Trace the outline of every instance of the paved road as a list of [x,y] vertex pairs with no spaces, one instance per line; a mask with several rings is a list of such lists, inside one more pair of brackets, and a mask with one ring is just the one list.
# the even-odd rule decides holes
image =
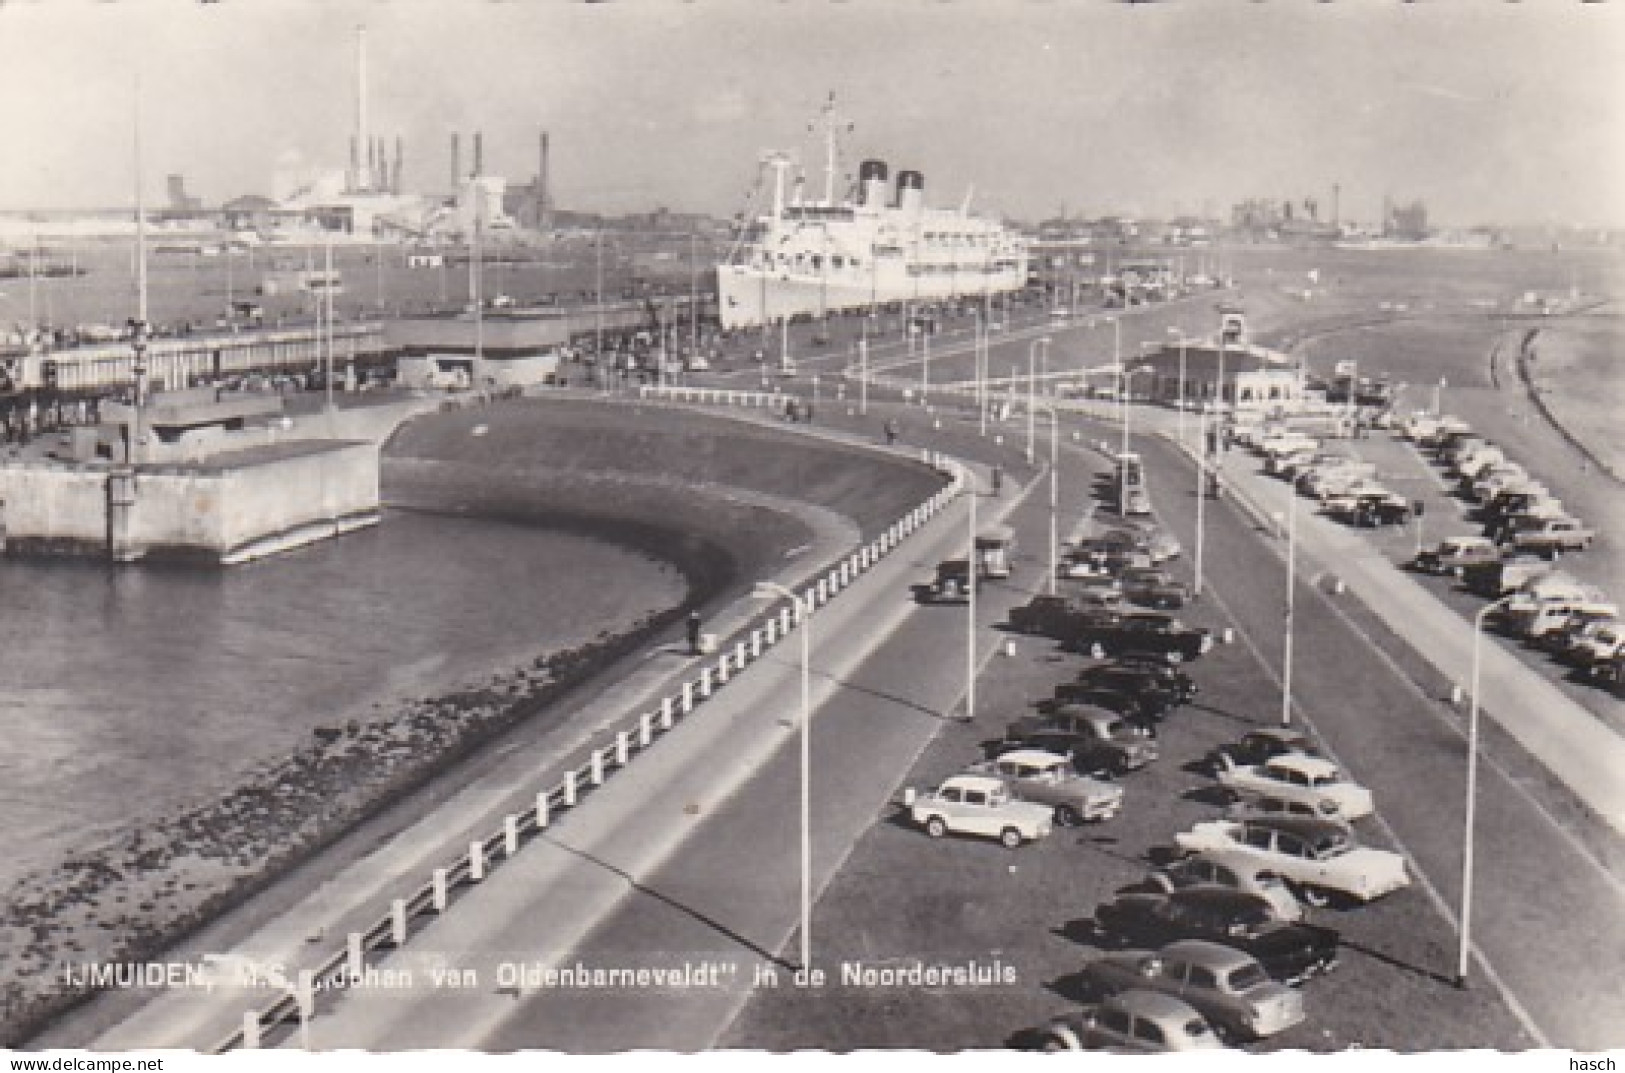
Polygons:
[[[469,895],[457,911],[431,924],[400,960],[427,973],[426,961],[439,957],[476,970],[480,984],[474,991],[353,994],[311,1028],[312,1046],[542,1047],[578,1051],[647,1047],[690,1049],[706,1046],[742,995],[732,986],[775,958],[789,937],[796,913],[794,740],[784,717],[794,710],[795,661],[791,646],[746,671],[675,736],[600,791],[589,809],[565,822]],[[955,511],[820,613],[814,673],[816,771],[839,776],[812,784],[819,809],[814,871],[826,875],[889,795],[897,773],[952,709],[964,682],[962,674],[939,658],[945,645],[964,650],[964,611],[913,605],[908,585],[927,578],[936,561],[964,547],[966,505]],[[556,989],[501,986],[502,963],[575,965],[595,966],[681,964],[724,967],[720,984],[683,990],[681,1016],[672,1015],[670,994],[657,989],[560,994]],[[983,601],[983,618],[1001,619],[1014,593]],[[905,617],[925,626],[893,632]]]

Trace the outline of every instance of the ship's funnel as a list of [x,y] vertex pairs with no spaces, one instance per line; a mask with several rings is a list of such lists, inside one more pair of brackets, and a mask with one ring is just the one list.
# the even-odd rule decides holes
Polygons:
[[918,212],[923,208],[923,174],[912,169],[899,172],[897,180],[897,206],[900,210]]
[[867,206],[881,207],[885,203],[888,174],[887,165],[881,160],[866,160],[861,163],[859,173],[860,203]]

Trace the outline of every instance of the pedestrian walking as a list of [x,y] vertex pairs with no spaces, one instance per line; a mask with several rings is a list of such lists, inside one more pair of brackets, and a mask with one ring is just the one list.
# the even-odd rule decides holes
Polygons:
[[1001,466],[995,466],[992,471],[992,489],[995,496],[1001,495],[1004,478],[1004,472]]
[[701,654],[702,622],[700,614],[696,611],[691,611],[687,617],[686,626],[688,643],[691,654],[697,655]]
[[884,429],[886,440],[888,445],[895,445],[899,437],[900,430],[895,419],[889,419],[885,422]]

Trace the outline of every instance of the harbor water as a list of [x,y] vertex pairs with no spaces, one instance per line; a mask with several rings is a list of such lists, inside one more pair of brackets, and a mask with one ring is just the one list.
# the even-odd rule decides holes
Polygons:
[[7,738],[0,757],[0,888],[144,822],[221,794],[251,768],[305,746],[316,729],[387,714],[396,700],[433,696],[621,629],[684,598],[685,582],[675,569],[631,550],[560,530],[488,520],[392,510],[376,528],[226,571],[0,559],[0,724]]

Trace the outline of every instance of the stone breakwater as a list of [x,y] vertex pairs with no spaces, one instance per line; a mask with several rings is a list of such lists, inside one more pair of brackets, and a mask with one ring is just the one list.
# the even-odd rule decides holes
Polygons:
[[318,729],[307,747],[257,769],[232,792],[16,883],[0,907],[0,1046],[15,1046],[50,1018],[88,995],[65,984],[62,969],[67,964],[138,961],[150,958],[222,909],[250,895],[295,862],[337,837],[496,733],[531,714],[676,619],[676,609],[647,616],[620,635],[605,634],[583,646],[536,658],[531,665],[500,673],[474,687],[415,702],[377,718]]

